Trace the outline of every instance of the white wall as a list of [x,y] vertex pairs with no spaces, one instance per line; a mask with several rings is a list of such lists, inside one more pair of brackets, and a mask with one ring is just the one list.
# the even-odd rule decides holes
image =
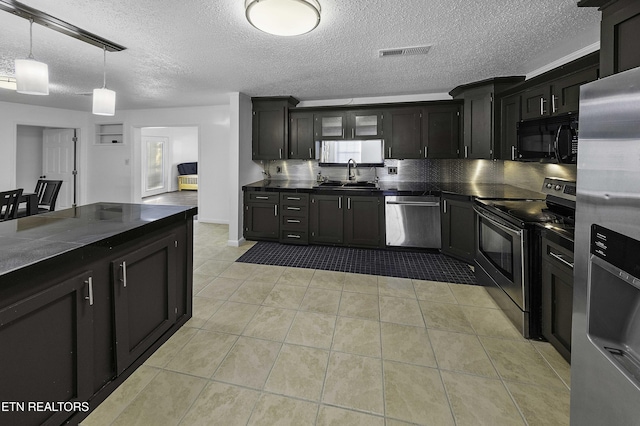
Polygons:
[[[87,163],[92,171],[90,182],[92,192],[88,202],[103,201],[140,202],[142,185],[141,158],[141,127],[196,127],[198,132],[199,189],[198,193],[199,203],[198,220],[204,222],[229,223],[228,195],[230,190],[229,182],[232,171],[228,161],[230,141],[229,126],[229,105],[202,107],[168,108],[118,111],[114,117],[96,117],[97,121],[104,123],[124,123],[124,133],[125,143],[121,145],[91,145]],[[110,178],[111,173],[115,175],[115,179]]]
[[3,102],[0,102],[0,158],[0,188],[16,188],[17,164],[17,157],[16,146],[18,125],[49,127],[74,128],[78,130],[78,181],[79,203],[86,203],[88,171],[86,167],[87,146],[94,141],[88,138],[93,132],[91,122],[91,114],[87,112]]
[[234,173],[234,180],[230,182],[231,192],[229,198],[230,219],[229,226],[229,237],[228,244],[234,246],[241,245],[244,241],[242,228],[243,222],[243,209],[242,186],[262,179],[262,167],[252,161],[252,105],[250,97],[238,92],[230,94],[230,105],[231,137],[232,144],[229,154],[229,162]]
[[39,177],[42,173],[43,169],[42,165],[43,161],[43,132],[44,128],[39,126],[28,126],[18,125],[16,137],[16,187],[23,188],[25,192],[33,192],[37,183]]

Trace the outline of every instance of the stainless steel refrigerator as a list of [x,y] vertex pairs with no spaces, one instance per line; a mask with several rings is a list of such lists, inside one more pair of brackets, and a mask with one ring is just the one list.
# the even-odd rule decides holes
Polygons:
[[571,364],[571,425],[640,425],[640,67],[581,86],[581,95],[578,148],[574,288]]

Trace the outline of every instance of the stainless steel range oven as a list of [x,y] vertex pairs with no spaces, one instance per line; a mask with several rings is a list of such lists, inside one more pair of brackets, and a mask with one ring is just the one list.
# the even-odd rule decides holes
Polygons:
[[540,337],[540,308],[541,292],[536,272],[540,267],[540,249],[536,235],[536,224],[545,223],[564,223],[569,227],[575,207],[575,183],[555,178],[546,178],[541,192],[548,194],[545,200],[477,200],[475,206],[477,226],[476,253],[476,277],[479,283],[485,286],[495,301],[526,338]]

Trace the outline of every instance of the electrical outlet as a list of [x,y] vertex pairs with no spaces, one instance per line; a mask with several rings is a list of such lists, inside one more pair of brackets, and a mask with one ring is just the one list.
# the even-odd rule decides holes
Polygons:
[[388,167],[388,174],[392,175],[396,175],[397,173],[397,167]]
[[281,167],[282,166],[276,166],[276,173],[280,173],[282,172]]

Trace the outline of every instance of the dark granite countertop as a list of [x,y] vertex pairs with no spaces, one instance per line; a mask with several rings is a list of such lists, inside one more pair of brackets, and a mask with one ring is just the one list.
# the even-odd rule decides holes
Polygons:
[[318,188],[318,183],[314,181],[276,180],[263,180],[243,186],[243,190],[256,191],[277,191],[308,192],[348,191],[361,194],[396,195],[434,195],[439,196],[443,193],[472,198],[491,199],[545,199],[545,194],[506,184],[455,182],[379,182],[377,188],[355,189]]
[[117,242],[117,237],[128,233],[127,237],[148,232],[153,228],[165,226],[178,221],[192,218],[198,212],[196,207],[134,204],[120,203],[96,203],[3,222],[0,222],[0,276],[74,250],[93,245],[109,245]]

